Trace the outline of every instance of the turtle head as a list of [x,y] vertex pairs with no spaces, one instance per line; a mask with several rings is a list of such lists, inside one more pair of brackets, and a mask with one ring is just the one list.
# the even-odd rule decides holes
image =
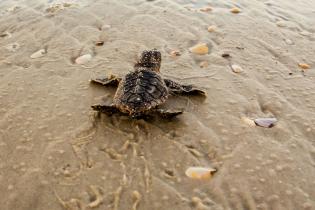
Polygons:
[[143,51],[138,62],[136,63],[135,67],[144,67],[149,69],[153,71],[159,72],[161,64],[161,53],[156,49],[152,49],[154,50],[147,50]]

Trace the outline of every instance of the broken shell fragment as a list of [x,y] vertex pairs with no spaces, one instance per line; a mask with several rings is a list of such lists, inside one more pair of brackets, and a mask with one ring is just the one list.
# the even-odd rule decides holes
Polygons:
[[299,63],[298,65],[301,69],[305,70],[310,68],[310,65],[305,63]]
[[243,71],[242,67],[238,66],[240,65],[234,64],[232,66],[231,64],[232,71],[235,73],[239,73],[243,72]]
[[46,50],[45,49],[41,49],[37,51],[30,56],[30,58],[34,59],[37,58],[43,57],[46,53]]
[[195,54],[203,55],[207,54],[209,50],[207,44],[203,43],[200,43],[196,45],[190,48],[189,47],[189,51]]
[[258,118],[254,120],[254,121],[256,125],[261,127],[270,128],[274,126],[277,121],[277,119],[275,118]]
[[76,57],[75,63],[80,64],[84,64],[90,61],[92,58],[91,54],[86,54],[81,56],[77,58]]
[[212,176],[217,170],[213,168],[196,167],[190,167],[186,170],[185,174],[190,178],[195,179],[208,179],[212,177]]

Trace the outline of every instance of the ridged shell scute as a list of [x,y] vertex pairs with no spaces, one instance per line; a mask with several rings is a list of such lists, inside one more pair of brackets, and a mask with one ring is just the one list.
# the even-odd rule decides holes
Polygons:
[[167,98],[168,94],[168,90],[163,80],[159,74],[153,71],[146,69],[128,73],[125,77],[120,83],[117,90],[114,100],[114,104],[122,111],[132,113],[142,112],[150,109],[160,104],[164,103]]

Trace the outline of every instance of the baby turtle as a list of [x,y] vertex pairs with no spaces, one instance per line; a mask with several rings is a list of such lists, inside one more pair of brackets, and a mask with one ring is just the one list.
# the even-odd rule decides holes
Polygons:
[[169,79],[163,79],[160,74],[161,58],[161,54],[158,50],[155,49],[143,51],[140,58],[134,66],[134,71],[129,73],[122,78],[112,75],[107,77],[92,79],[91,82],[107,86],[118,86],[114,98],[112,105],[104,104],[93,105],[92,108],[97,111],[110,115],[117,113],[130,116],[134,118],[141,118],[157,114],[164,118],[171,118],[184,112],[180,110],[165,110],[157,107],[165,102],[170,94],[183,94],[200,95],[205,96],[206,94],[203,90],[196,88],[191,85],[182,85]]

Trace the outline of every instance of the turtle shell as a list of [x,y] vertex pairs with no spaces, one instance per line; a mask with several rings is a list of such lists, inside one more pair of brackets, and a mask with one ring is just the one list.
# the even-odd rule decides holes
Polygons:
[[122,80],[119,85],[114,98],[114,105],[118,108],[123,112],[131,114],[143,112],[155,107],[165,102],[168,96],[168,89],[164,81],[161,77],[157,72],[146,69],[138,70],[137,71],[128,73]]

